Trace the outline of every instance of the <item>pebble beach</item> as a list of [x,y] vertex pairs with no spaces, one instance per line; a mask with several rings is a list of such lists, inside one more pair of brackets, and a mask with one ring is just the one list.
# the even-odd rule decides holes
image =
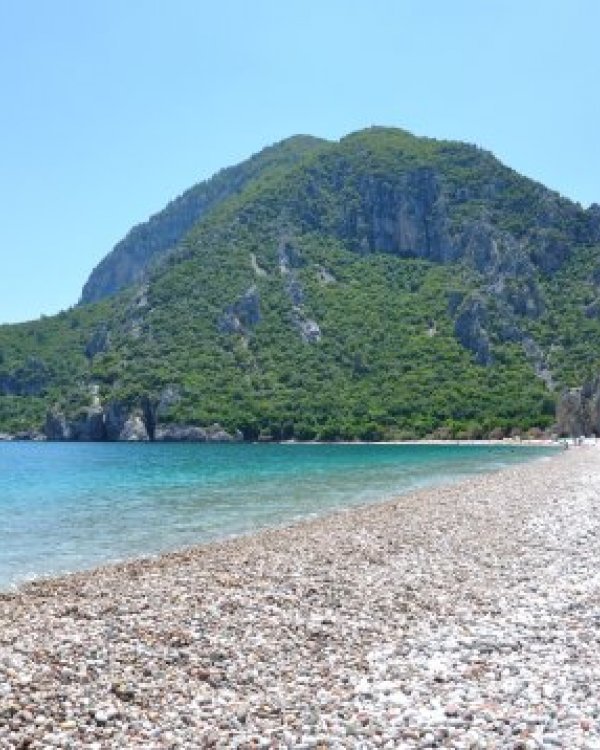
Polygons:
[[406,495],[397,499],[185,551],[33,583],[0,596],[0,748],[148,748],[433,748],[522,750],[568,748],[600,749],[600,447],[587,445],[456,484]]

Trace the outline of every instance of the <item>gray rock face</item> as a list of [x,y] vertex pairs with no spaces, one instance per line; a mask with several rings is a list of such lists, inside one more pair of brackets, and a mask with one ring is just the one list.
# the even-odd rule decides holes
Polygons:
[[137,409],[132,410],[124,404],[119,402],[114,402],[107,405],[104,411],[104,422],[106,433],[106,439],[114,441],[145,441],[150,439],[144,418],[143,409]]
[[457,239],[460,244],[464,259],[479,272],[488,272],[492,269],[497,269],[500,264],[502,252],[508,238],[500,236],[488,222],[483,220],[476,220],[468,224]]
[[220,317],[217,325],[219,332],[227,334],[239,334],[243,333],[243,327],[237,316],[232,311],[228,310]]
[[159,426],[156,430],[154,439],[157,441],[170,442],[207,442],[207,431],[203,428],[195,426],[172,424],[174,425]]
[[316,321],[306,318],[299,312],[293,316],[294,323],[301,336],[302,340],[306,343],[318,343],[321,339],[322,335],[320,327]]
[[106,439],[110,441],[115,441],[119,439],[129,416],[129,411],[125,404],[118,402],[111,402],[104,408],[104,419],[106,434]]
[[484,276],[489,282],[488,290],[490,294],[509,306],[517,315],[533,318],[537,317],[544,311],[544,303],[537,283],[535,268],[524,248],[513,236],[496,228],[486,220],[481,219],[466,223],[455,239],[460,248],[461,259]]
[[259,323],[261,318],[260,311],[260,296],[257,288],[253,286],[246,291],[242,297],[236,304],[234,309],[237,316],[244,327],[251,328],[255,326]]
[[278,256],[278,261],[280,273],[284,275],[304,265],[304,261],[300,252],[296,244],[289,238],[284,237],[280,240],[277,252]]
[[469,297],[463,301],[458,309],[455,324],[455,334],[462,345],[473,353],[478,364],[489,365],[492,361],[489,338],[486,328],[487,318],[487,311],[482,300],[477,297]]
[[72,439],[72,434],[71,427],[63,413],[57,410],[52,410],[47,413],[44,430],[44,432],[47,438],[54,441],[64,441]]
[[171,384],[166,386],[165,386],[161,392],[157,408],[159,414],[162,414],[175,405],[181,400],[181,395],[180,388],[176,385]]
[[[168,416],[171,410],[181,399],[181,394],[180,389],[177,385],[171,384],[164,387],[158,397],[152,397],[148,395],[141,399],[141,409],[147,433],[150,440],[161,439],[157,434],[161,420]],[[175,436],[168,439],[177,439]]]
[[286,293],[292,305],[292,323],[299,333],[302,339],[306,343],[317,343],[321,338],[321,331],[320,327],[316,321],[308,317],[304,308],[305,296],[305,292],[296,275],[293,271],[288,271],[284,287]]
[[98,406],[85,409],[71,424],[72,438],[76,440],[87,441],[102,441],[106,439],[106,432],[104,420],[104,414],[102,408]]
[[563,393],[557,405],[557,430],[560,435],[575,436],[579,436],[587,434],[589,425],[581,389],[569,389]]
[[150,439],[148,433],[145,421],[141,412],[137,411],[128,416],[119,435],[118,440],[129,442],[147,441]]
[[[483,276],[488,284],[483,296],[489,295],[498,301],[497,307],[504,319],[497,322],[513,340],[522,340],[517,317],[538,318],[544,310],[544,302],[537,280],[537,266],[548,272],[555,270],[568,258],[568,247],[551,232],[557,209],[552,201],[548,203],[546,222],[536,230],[536,237],[521,240],[495,226],[487,213],[451,224],[443,179],[434,170],[424,168],[406,174],[394,185],[373,177],[366,178],[359,187],[360,205],[346,210],[341,232],[342,237],[359,252],[386,252],[444,263],[460,260]],[[471,302],[459,309],[463,299],[457,298],[451,305],[451,312],[456,315],[455,332],[460,342],[473,353],[478,364],[491,365],[492,356],[486,322],[485,301],[483,297],[478,303]],[[484,191],[486,199],[492,200],[502,185],[491,185]],[[464,198],[482,198],[483,194]]]
[[213,442],[218,443],[239,441],[243,440],[242,433],[238,431],[233,435],[222,428],[219,424],[215,424],[210,427],[206,428],[190,425],[173,424],[160,426],[156,429],[155,440],[166,442]]
[[568,243],[562,238],[549,235],[539,234],[536,242],[532,250],[532,259],[537,266],[546,274],[551,274],[559,270],[570,255],[570,249]]
[[104,410],[100,407],[94,406],[83,410],[75,417],[69,420],[59,409],[52,409],[47,413],[44,429],[44,434],[48,440],[59,441],[103,441],[107,439]]
[[485,217],[464,222],[453,237],[453,241],[459,249],[458,256],[470,266],[485,276],[495,279],[499,278],[517,277],[534,272],[529,258],[521,244],[510,233],[500,230]]
[[512,291],[508,296],[508,299],[517,314],[534,319],[539,317],[544,312],[545,306],[540,290],[535,280],[531,279],[524,279],[521,284],[516,284]]
[[449,310],[455,317],[455,333],[460,342],[475,354],[477,363],[489,365],[492,361],[485,300],[489,296],[495,300],[495,325],[502,341],[523,342],[524,351],[534,366],[537,375],[551,387],[551,375],[545,364],[542,351],[536,349],[531,339],[526,339],[519,322],[519,317],[536,318],[543,313],[545,305],[536,277],[536,269],[522,245],[508,233],[499,230],[484,219],[467,222],[455,237],[462,259],[484,277],[488,283],[482,298],[463,300],[461,293],[451,293],[449,300]]
[[523,349],[528,359],[533,365],[537,376],[544,381],[549,390],[554,390],[555,384],[543,350],[530,336],[522,336],[522,343]]
[[220,318],[217,325],[219,331],[227,334],[243,333],[259,324],[261,318],[260,311],[260,295],[257,288],[252,286],[234,303],[228,307]]
[[94,333],[86,345],[85,350],[85,354],[90,360],[98,354],[107,352],[110,347],[110,333],[106,324],[102,324]]
[[206,430],[208,442],[232,442],[241,441],[243,438],[241,432],[237,431],[233,435],[222,428],[218,423],[215,423]]
[[86,408],[73,418],[67,419],[63,412],[56,408],[49,411],[46,418],[44,433],[48,440],[65,441],[148,441],[152,440],[168,442],[182,441],[191,442],[230,442],[243,440],[242,432],[237,431],[233,434],[226,431],[217,423],[205,428],[192,425],[170,424],[161,424],[157,421],[165,411],[165,404],[174,404],[179,398],[178,388],[170,386],[163,390],[160,400],[153,400],[147,397],[141,399],[140,405],[132,407],[120,402],[111,402],[104,409],[99,405]]
[[582,391],[583,398],[587,408],[587,413],[589,421],[588,434],[600,435],[600,378],[596,376],[596,379],[590,383],[584,384]]
[[565,389],[557,404],[557,421],[556,428],[560,435],[576,436],[595,434],[600,436],[600,377],[596,377],[593,381],[586,383],[580,388]]
[[322,284],[326,285],[335,284],[337,281],[334,275],[327,269],[321,266],[317,267],[317,278]]
[[339,232],[343,238],[348,240],[362,252],[384,252],[445,262],[455,259],[458,254],[451,244],[447,211],[439,177],[433,169],[423,168],[404,175],[396,185],[373,177],[365,178],[359,187],[360,205],[346,209]]

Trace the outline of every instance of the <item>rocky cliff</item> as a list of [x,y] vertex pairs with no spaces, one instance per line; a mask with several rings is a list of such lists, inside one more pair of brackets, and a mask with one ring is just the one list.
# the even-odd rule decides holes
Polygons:
[[593,435],[600,436],[600,376],[599,376],[577,388],[566,389],[561,395],[557,403],[557,420],[556,429],[559,435],[576,437]]
[[243,440],[243,435],[238,431],[232,435],[216,423],[206,428],[199,427],[194,425],[162,424],[156,420],[156,413],[148,409],[147,403],[137,406],[114,402],[103,407],[96,406],[83,409],[74,416],[68,417],[59,409],[55,407],[48,411],[42,434],[50,441],[75,441],[98,442],[108,441],[129,442],[145,442],[149,441],[168,442],[231,442]]

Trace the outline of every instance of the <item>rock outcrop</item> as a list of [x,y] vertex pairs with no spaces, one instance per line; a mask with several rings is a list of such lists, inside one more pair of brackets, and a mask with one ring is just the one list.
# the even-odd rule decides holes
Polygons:
[[157,427],[155,438],[156,441],[169,442],[220,442],[218,443],[238,442],[243,440],[243,436],[241,432],[237,431],[233,434],[226,431],[218,423],[206,428],[190,425],[170,424]]
[[537,343],[534,339],[526,335],[522,335],[521,342],[526,356],[533,366],[536,374],[540,379],[544,381],[549,390],[553,391],[555,387],[554,379],[545,353],[541,347]]
[[59,410],[55,408],[49,411],[46,416],[44,432],[48,440],[57,441],[64,441],[72,439],[72,433],[71,426],[65,415]]
[[301,253],[296,243],[290,237],[282,236],[280,239],[277,251],[277,255],[280,274],[283,275],[290,273],[292,270],[300,268],[305,264]]
[[158,421],[167,408],[165,404],[173,404],[177,397],[175,387],[169,386],[157,401],[146,397],[142,399],[139,406],[130,406],[122,402],[111,402],[104,407],[96,406],[85,408],[72,418],[67,418],[61,408],[55,407],[47,413],[44,429],[44,435],[49,441],[108,441],[131,442],[150,441],[175,442],[231,442],[244,440],[241,432],[229,433],[216,423],[208,427],[177,424],[162,424]]
[[562,394],[558,403],[556,412],[557,420],[556,428],[559,435],[564,436],[579,436],[588,434],[589,430],[589,422],[586,405],[582,396],[582,388],[568,389]]
[[104,409],[104,420],[106,432],[106,440],[113,441],[119,440],[122,432],[129,416],[129,409],[123,402],[110,402]]
[[474,354],[476,362],[481,365],[489,365],[492,361],[489,336],[486,329],[488,314],[483,300],[473,295],[464,300],[459,306],[455,323],[455,334],[462,345]]
[[556,428],[558,433],[562,436],[600,435],[600,376],[580,387],[568,389],[563,392],[557,404],[557,419]]
[[158,427],[155,433],[155,440],[162,442],[207,442],[207,431],[203,428],[191,425],[170,424]]
[[260,295],[256,286],[252,286],[237,300],[233,304],[228,306],[222,315],[219,319],[217,326],[220,332],[229,334],[240,333],[245,333],[259,323],[261,318],[260,309]]
[[360,199],[358,205],[347,205],[337,232],[359,252],[383,252],[427,259],[440,262],[447,262],[457,257],[457,251],[451,241],[447,208],[443,193],[441,181],[436,171],[430,168],[421,168],[403,175],[396,184],[370,176],[363,179],[358,187]]
[[101,441],[106,440],[105,416],[101,407],[94,406],[82,410],[73,419],[67,419],[63,412],[56,408],[49,411],[46,417],[44,432],[48,440],[61,441]]
[[304,303],[306,298],[305,292],[295,272],[288,269],[284,286],[285,292],[292,305],[292,323],[302,338],[303,342],[312,344],[320,341],[322,336],[321,330],[319,324],[313,319],[309,317],[304,307]]
[[318,343],[321,339],[322,335],[320,327],[315,320],[305,317],[304,312],[300,309],[296,309],[293,314],[293,322],[299,333],[302,339],[306,343]]
[[569,245],[565,239],[554,235],[550,233],[538,233],[537,240],[533,246],[531,256],[534,263],[546,274],[552,274],[560,269],[571,253]]
[[[455,320],[455,332],[460,342],[473,353],[478,364],[490,365],[493,360],[490,338],[486,326],[486,296],[496,300],[499,319],[495,321],[497,329],[513,330],[516,341],[522,338],[516,317],[538,318],[546,307],[537,279],[538,268],[547,273],[555,272],[567,259],[569,252],[568,243],[551,229],[560,219],[553,201],[549,202],[546,219],[530,235],[518,239],[511,233],[498,227],[484,209],[474,217],[451,221],[448,190],[443,177],[430,167],[408,172],[395,183],[373,177],[366,178],[357,186],[360,197],[358,205],[350,203],[338,234],[358,252],[384,252],[442,263],[460,261],[483,277],[485,286],[481,291],[481,299],[462,308]],[[480,188],[488,199],[501,192],[501,185],[489,184],[488,189]]]
[[150,438],[142,410],[136,410],[128,416],[119,435],[118,440],[128,442],[148,441]]
[[88,358],[92,359],[98,354],[107,352],[110,347],[110,333],[107,325],[103,322],[96,330],[86,345],[85,349],[85,353]]
[[115,402],[108,404],[104,409],[100,406],[94,406],[83,409],[73,417],[67,418],[60,409],[55,407],[48,412],[45,423],[44,432],[48,440],[59,441],[124,441],[149,440],[141,409],[130,410],[125,404]]

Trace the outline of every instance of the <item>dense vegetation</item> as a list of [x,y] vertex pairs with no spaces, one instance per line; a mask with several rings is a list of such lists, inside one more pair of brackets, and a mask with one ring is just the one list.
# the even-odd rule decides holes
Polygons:
[[152,266],[160,262],[178,243],[192,227],[214,208],[245,188],[247,184],[264,174],[284,169],[296,163],[326,142],[310,136],[294,136],[272,147],[267,148],[240,164],[221,170],[209,180],[195,185],[145,222],[132,228],[129,232],[98,265],[91,274],[82,291],[82,302],[87,303],[97,301],[142,280]]
[[577,385],[597,371],[600,358],[600,236],[595,215],[506,168],[491,155],[472,146],[418,138],[394,129],[369,129],[333,143],[293,138],[246,163],[259,164],[230,190],[225,184],[228,172],[219,173],[216,189],[205,182],[202,195],[220,196],[205,206],[198,222],[144,267],[144,284],[123,289],[110,298],[31,323],[0,327],[0,432],[41,427],[50,406],[72,416],[90,406],[91,386],[99,386],[100,402],[138,405],[144,397],[161,404],[160,419],[165,423],[208,425],[217,422],[229,430],[240,429],[246,438],[369,439],[428,436],[465,437],[552,427],[556,397],[564,385]]

